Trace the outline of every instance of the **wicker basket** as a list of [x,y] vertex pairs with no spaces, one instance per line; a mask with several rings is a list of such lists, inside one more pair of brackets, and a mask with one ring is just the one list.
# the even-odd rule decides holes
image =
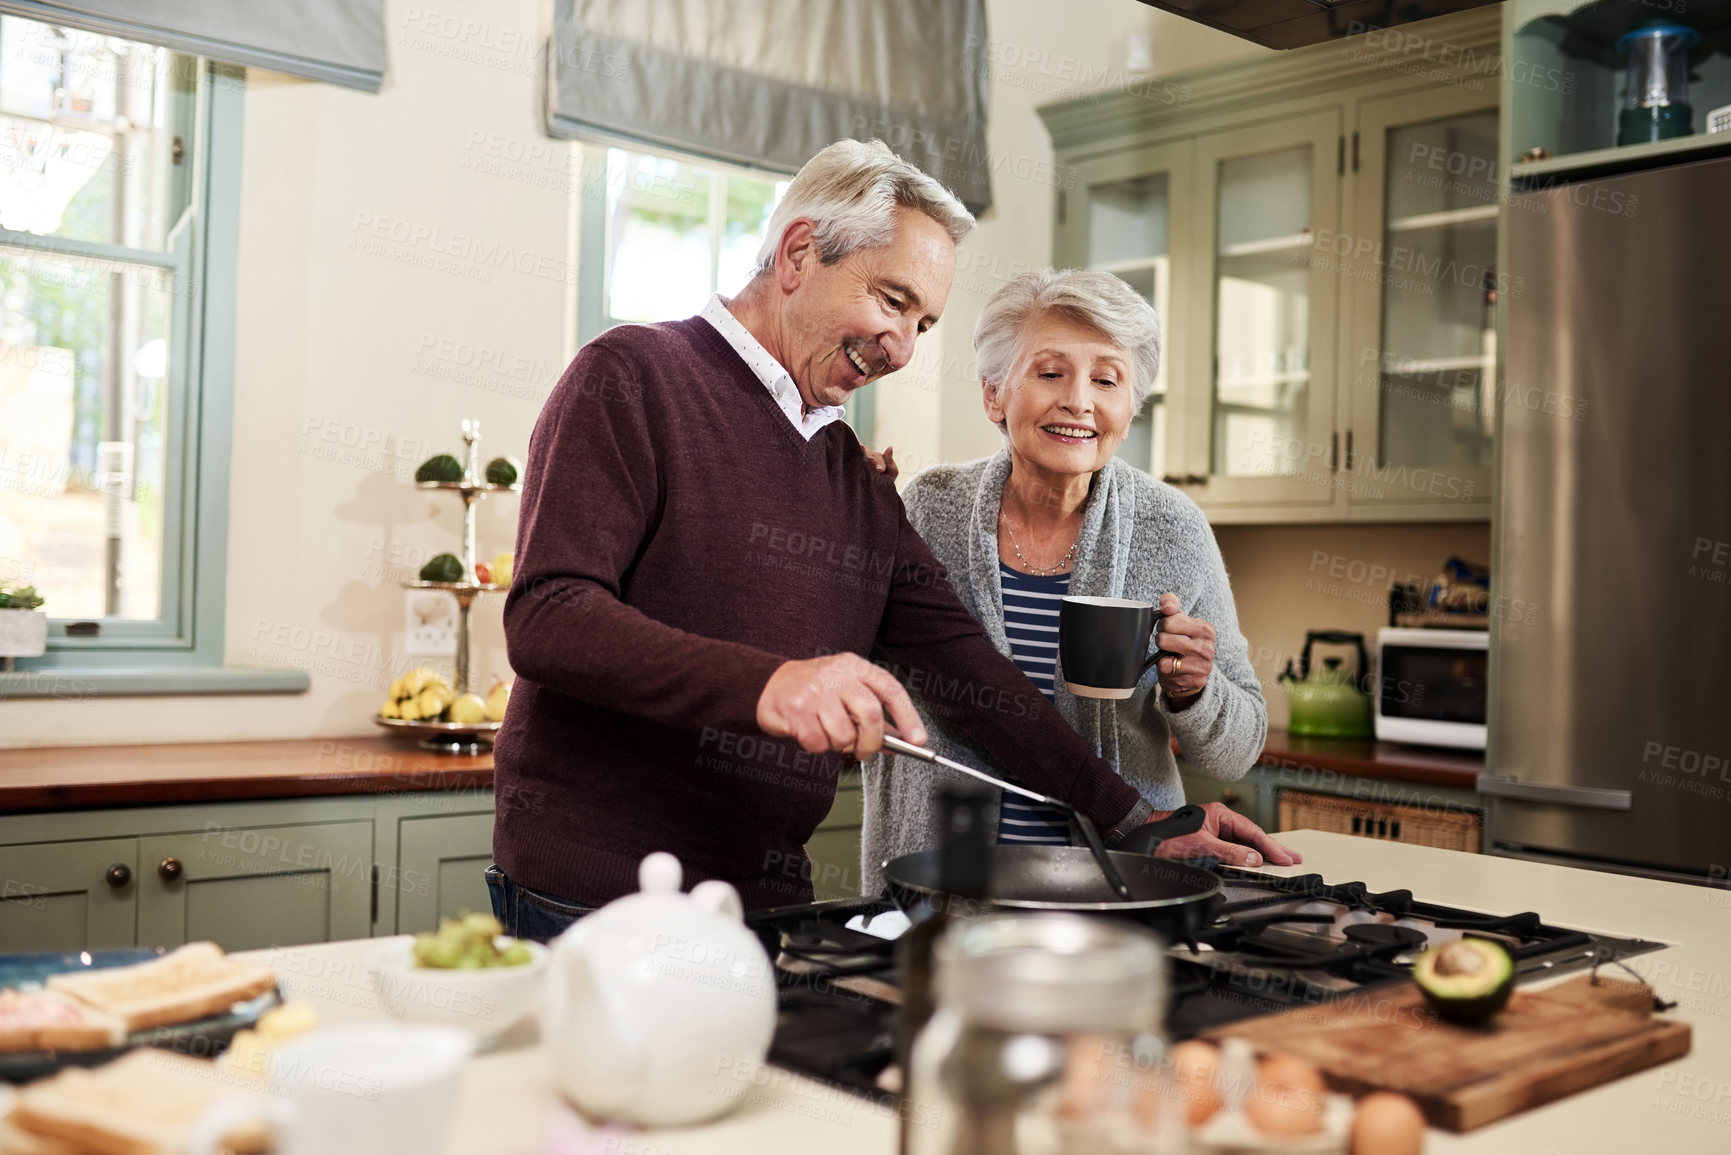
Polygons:
[[1482,816],[1476,812],[1433,809],[1360,800],[1284,789],[1279,796],[1279,830],[1310,829],[1476,853],[1481,849]]

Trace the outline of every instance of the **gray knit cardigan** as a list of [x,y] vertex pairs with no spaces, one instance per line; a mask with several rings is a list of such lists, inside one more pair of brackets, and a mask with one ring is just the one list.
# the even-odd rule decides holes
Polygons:
[[[1157,687],[1158,672],[1150,668],[1131,698],[1119,701],[1079,698],[1069,692],[1060,664],[1055,681],[1057,710],[1158,810],[1181,807],[1184,794],[1170,744],[1175,734],[1194,769],[1215,779],[1236,780],[1247,772],[1260,754],[1266,730],[1266,707],[1241,633],[1222,557],[1203,512],[1186,495],[1115,458],[1096,473],[1087,502],[1069,593],[1158,602],[1164,592],[1176,592],[1187,615],[1208,621],[1216,630],[1215,668],[1198,700],[1180,712],[1169,712]],[[1006,450],[986,459],[926,469],[909,481],[902,496],[911,522],[946,568],[958,595],[1000,651],[1009,656],[998,567],[997,526],[1003,489],[1012,467]],[[977,785],[971,778],[911,758],[879,754],[864,766],[865,809],[862,854],[862,893],[875,894],[882,890],[882,863],[937,844],[935,796],[940,785]],[[933,718],[916,696],[934,750],[955,760],[1002,776],[1005,771],[961,732]]]

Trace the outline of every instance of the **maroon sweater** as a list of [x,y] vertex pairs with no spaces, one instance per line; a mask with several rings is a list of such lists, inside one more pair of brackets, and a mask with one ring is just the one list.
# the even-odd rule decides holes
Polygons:
[[786,660],[878,649],[914,678],[933,709],[971,735],[1027,786],[1074,803],[1104,831],[1122,820],[1139,798],[1010,661],[992,647],[907,519],[893,483],[873,469],[846,423],[835,421],[806,442],[761,383],[706,320],[615,327],[583,348],[550,396],[530,442],[505,630],[516,686],[496,747],[495,859],[513,882],[580,902],[600,903],[636,889],[636,865],[651,850],[673,851],[693,880],[725,878],[756,908],[811,899],[804,845],[830,808],[842,757],[805,754],[793,740],[769,740],[756,725],[757,700],[772,672]]

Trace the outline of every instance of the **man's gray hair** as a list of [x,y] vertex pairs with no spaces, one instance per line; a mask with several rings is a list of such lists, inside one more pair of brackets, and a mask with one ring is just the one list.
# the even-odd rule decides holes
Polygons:
[[973,229],[975,219],[954,195],[937,180],[897,156],[884,142],[843,139],[823,148],[801,167],[773,212],[753,270],[753,276],[771,271],[783,232],[793,220],[804,217],[815,221],[814,236],[820,261],[828,265],[858,249],[888,244],[894,237],[894,211],[899,205],[916,209],[940,224],[958,245]]
[[1154,308],[1122,279],[1110,273],[1084,269],[1047,270],[1023,273],[1006,282],[985,304],[974,329],[974,346],[980,377],[992,389],[1001,388],[1013,371],[1024,328],[1050,311],[1093,329],[1126,354],[1130,362],[1133,412],[1138,414],[1154,386],[1162,351],[1162,326]]

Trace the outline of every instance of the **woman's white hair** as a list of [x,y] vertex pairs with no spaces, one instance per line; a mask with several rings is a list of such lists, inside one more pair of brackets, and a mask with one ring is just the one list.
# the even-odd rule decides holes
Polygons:
[[828,265],[856,250],[887,244],[894,238],[894,211],[899,205],[916,209],[940,224],[958,245],[973,229],[975,219],[956,197],[937,180],[896,155],[884,142],[843,139],[823,148],[801,167],[773,212],[753,270],[753,276],[771,271],[782,236],[789,224],[800,217],[812,219],[819,260]]
[[1053,312],[1093,329],[1126,354],[1130,361],[1133,413],[1139,413],[1154,386],[1162,351],[1162,329],[1155,308],[1120,278],[1110,273],[1084,269],[1048,270],[1021,273],[1004,284],[984,306],[974,329],[974,347],[981,380],[993,390],[1001,388],[1014,370],[1023,332],[1032,321]]

